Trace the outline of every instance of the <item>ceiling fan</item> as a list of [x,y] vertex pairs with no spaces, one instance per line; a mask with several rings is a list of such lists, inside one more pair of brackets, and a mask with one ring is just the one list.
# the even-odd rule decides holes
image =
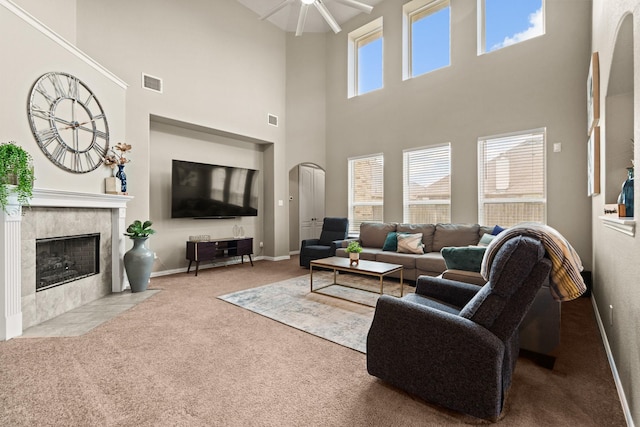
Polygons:
[[[315,7],[327,23],[335,33],[341,32],[341,28],[325,5],[325,0],[284,0],[279,4],[277,5],[260,17],[260,21],[268,18],[285,7],[298,1],[301,3],[297,26],[295,35],[298,36],[302,34],[304,27],[308,10],[311,5],[315,6]],[[338,3],[360,10],[366,13],[371,13],[373,7],[371,6],[356,0],[332,0]]]

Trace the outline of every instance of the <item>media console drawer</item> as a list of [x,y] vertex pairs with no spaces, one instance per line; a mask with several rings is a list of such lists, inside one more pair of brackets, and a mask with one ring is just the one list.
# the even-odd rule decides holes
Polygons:
[[190,271],[191,266],[194,260],[196,264],[195,273],[197,277],[200,262],[220,260],[238,256],[241,256],[241,263],[244,263],[244,255],[248,255],[252,267],[253,265],[252,256],[253,252],[253,238],[228,238],[199,242],[186,241],[186,259],[190,261],[187,271],[187,275]]

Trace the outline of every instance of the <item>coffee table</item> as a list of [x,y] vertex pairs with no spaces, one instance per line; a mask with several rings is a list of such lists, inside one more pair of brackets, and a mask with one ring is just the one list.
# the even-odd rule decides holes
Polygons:
[[[327,287],[336,285],[356,289],[367,292],[374,292],[347,284],[337,283],[337,273],[338,271],[370,276],[378,277],[380,281],[380,289],[379,294],[382,295],[384,288],[384,277],[395,272],[400,272],[400,296],[403,297],[403,266],[401,265],[374,261],[362,260],[356,265],[350,265],[350,258],[338,257],[332,257],[314,260],[310,262],[310,288],[311,292],[316,292]],[[333,271],[333,283],[313,289],[313,275],[314,267],[319,268],[329,269]],[[338,296],[322,293],[325,295],[346,299]]]

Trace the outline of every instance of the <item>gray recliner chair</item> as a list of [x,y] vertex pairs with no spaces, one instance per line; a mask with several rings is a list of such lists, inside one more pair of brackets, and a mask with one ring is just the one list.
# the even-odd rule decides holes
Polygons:
[[347,238],[349,226],[349,222],[347,218],[335,217],[325,217],[320,237],[317,239],[308,239],[302,240],[299,259],[300,266],[309,268],[312,260],[335,256],[337,247],[341,245],[342,241]]
[[489,281],[482,289],[470,284],[420,275],[417,282],[415,293],[399,298],[384,295],[379,298],[367,341],[367,368],[369,373],[393,385],[430,402],[483,419],[497,420],[502,411],[506,392],[509,388],[519,349],[518,327],[526,314],[542,284],[548,281],[552,263],[545,257],[545,249],[539,241],[529,237],[518,236],[506,241],[496,255],[490,268]]

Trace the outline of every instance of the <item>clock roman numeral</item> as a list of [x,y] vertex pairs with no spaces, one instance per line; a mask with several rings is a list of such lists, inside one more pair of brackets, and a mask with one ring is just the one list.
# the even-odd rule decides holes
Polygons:
[[56,100],[52,96],[48,94],[46,88],[45,89],[42,85],[42,82],[40,82],[35,90],[39,93],[43,96],[44,96],[48,103],[50,104],[54,102]]
[[93,93],[90,93],[86,100],[83,104],[84,104],[84,106],[88,108],[91,101],[94,97]]
[[49,76],[49,80],[50,80],[54,88],[56,94],[56,98],[66,97],[67,95],[58,74],[50,74]]
[[78,83],[77,79],[73,78],[70,77],[68,81],[68,89],[69,97],[77,99],[78,97]]
[[66,147],[64,145],[58,144],[52,154],[53,159],[60,164],[64,164],[65,159],[67,151]]
[[39,140],[42,141],[42,145],[45,147],[49,145],[52,141],[57,139],[59,135],[56,128],[47,128],[47,129],[41,130],[36,132],[36,135]]
[[100,159],[104,159],[105,158],[107,153],[107,149],[97,144],[94,144],[92,148],[98,155]]
[[41,118],[46,120],[50,120],[52,117],[51,112],[47,110],[42,109],[38,108],[40,107],[34,106],[31,111],[33,116]]
[[108,136],[107,135],[105,132],[100,131],[96,130],[94,133],[96,137],[99,137],[106,140]]
[[93,159],[91,152],[85,152],[85,158],[88,169],[89,170],[95,169],[96,165],[96,163]]

